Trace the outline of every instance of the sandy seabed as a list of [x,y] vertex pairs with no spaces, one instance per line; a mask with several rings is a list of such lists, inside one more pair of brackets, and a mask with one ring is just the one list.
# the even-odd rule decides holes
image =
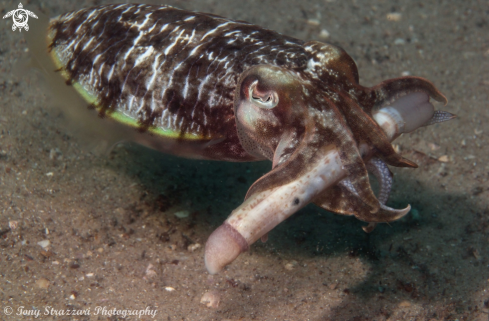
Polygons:
[[[395,142],[402,155],[419,163],[419,169],[393,169],[395,180],[390,205],[399,207],[411,204],[414,210],[406,218],[388,225],[383,223],[370,235],[361,230],[362,223],[353,218],[335,215],[309,205],[271,232],[267,243],[258,242],[221,273],[211,277],[204,268],[203,247],[208,236],[242,201],[249,186],[271,168],[269,163],[237,164],[188,160],[160,154],[132,144],[119,145],[106,155],[87,150],[80,137],[65,131],[62,116],[49,108],[51,100],[34,72],[21,77],[12,70],[16,62],[29,56],[21,33],[11,31],[12,21],[7,18],[0,23],[0,309],[1,320],[30,320],[19,312],[40,314],[38,319],[51,320],[58,314],[90,310],[81,316],[57,316],[56,320],[389,320],[489,320],[489,149],[488,100],[489,84],[489,8],[486,1],[296,1],[292,0],[276,1],[171,1],[165,2],[180,8],[213,13],[234,19],[245,20],[299,39],[326,41],[342,46],[358,63],[361,84],[371,86],[384,80],[408,74],[424,77],[433,82],[450,100],[444,110],[457,114],[457,120],[424,128]],[[102,4],[107,1],[36,1],[24,3],[30,10],[54,16],[76,9]],[[199,302],[207,291],[220,299],[218,308],[210,308]],[[17,7],[17,0],[0,2],[0,16]],[[123,316],[123,312],[156,311],[154,319],[151,314]],[[28,23],[34,29],[36,21],[31,18]]]

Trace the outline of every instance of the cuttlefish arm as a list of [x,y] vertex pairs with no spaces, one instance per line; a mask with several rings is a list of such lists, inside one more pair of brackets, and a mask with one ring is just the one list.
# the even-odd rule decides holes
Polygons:
[[[247,152],[263,155],[273,161],[273,170],[252,185],[243,204],[233,211],[226,221],[210,235],[205,247],[205,261],[208,271],[213,274],[219,271],[260,238],[265,239],[268,232],[281,222],[311,202],[337,213],[357,216],[360,220],[373,223],[394,221],[407,214],[411,206],[398,210],[385,206],[389,194],[392,181],[386,162],[409,163],[386,147],[386,142],[390,142],[401,134],[415,129],[435,120],[449,118],[448,114],[436,114],[428,97],[440,98],[437,91],[429,90],[408,92],[398,99],[392,99],[385,105],[386,94],[380,100],[375,96],[382,89],[375,87],[358,99],[369,105],[366,96],[374,97],[370,103],[371,112],[362,128],[375,128],[377,133],[381,133],[381,138],[364,136],[365,140],[357,138],[358,133],[351,130],[344,112],[332,102],[333,97],[340,101],[339,96],[314,92],[314,84],[300,78],[298,74],[277,67],[259,66],[244,73],[239,83],[235,97],[235,113],[239,138]],[[380,179],[381,189],[378,200],[373,194],[368,181],[367,168]],[[361,110],[353,110],[353,118],[360,118]],[[348,96],[341,101],[351,100]],[[373,229],[371,224],[365,230]]]

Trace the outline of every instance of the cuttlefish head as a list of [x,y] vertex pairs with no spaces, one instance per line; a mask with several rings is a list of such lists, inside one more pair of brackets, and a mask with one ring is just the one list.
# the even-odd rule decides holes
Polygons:
[[297,147],[306,131],[310,129],[311,122],[301,82],[298,76],[287,70],[273,66],[257,66],[244,73],[239,84],[239,91],[235,99],[235,110],[237,131],[241,143],[247,152],[256,157],[265,157],[273,162],[273,168],[289,156]]
[[[232,261],[258,239],[266,240],[267,233],[281,222],[304,206],[311,202],[336,213],[355,216],[360,220],[373,223],[394,221],[408,213],[410,207],[398,210],[385,206],[390,189],[391,175],[386,165],[416,167],[414,163],[401,157],[393,150],[390,142],[402,133],[411,131],[421,126],[450,119],[453,115],[435,111],[429,100],[430,96],[442,102],[445,98],[432,84],[422,78],[410,77],[394,79],[371,88],[359,86],[357,69],[352,59],[338,47],[319,43],[311,43],[305,47],[311,52],[311,59],[304,70],[290,70],[279,66],[260,65],[250,68],[241,75],[236,89],[234,106],[237,132],[242,145],[248,153],[258,158],[266,158],[272,161],[272,170],[251,186],[242,205],[236,209],[220,227],[213,232],[206,243],[205,256],[206,267],[211,274],[216,273]],[[379,197],[375,196],[370,186],[367,169],[380,180]]]

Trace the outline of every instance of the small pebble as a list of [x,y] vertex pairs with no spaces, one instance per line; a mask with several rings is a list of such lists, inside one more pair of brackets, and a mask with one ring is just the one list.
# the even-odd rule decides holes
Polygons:
[[319,34],[319,37],[323,39],[326,39],[330,37],[330,34],[326,29],[322,29]]
[[400,301],[399,307],[410,307],[411,305],[411,303],[407,301],[402,301],[401,303]]
[[449,159],[447,155],[444,155],[440,157],[439,156],[438,161],[445,163],[450,161],[449,160]]
[[286,264],[285,265],[285,269],[289,270],[289,271],[294,269],[298,264],[298,262],[294,260]]
[[146,269],[145,274],[148,277],[153,277],[157,275],[157,273],[153,270],[154,266],[150,263]]
[[405,40],[401,38],[397,38],[394,42],[395,45],[403,45],[405,44]]
[[428,145],[432,151],[436,151],[436,150],[440,149],[440,146],[434,143],[428,143]]
[[320,21],[316,19],[308,19],[307,22],[309,25],[314,26],[318,26],[320,25]]
[[9,227],[11,230],[15,230],[16,229],[18,225],[18,221],[9,221]]
[[171,287],[165,287],[165,290],[169,292],[171,292],[175,291],[175,288]]
[[204,294],[200,301],[200,303],[205,305],[210,308],[218,308],[220,301],[220,294],[216,291],[209,291],[205,293]]
[[188,251],[193,252],[201,247],[201,244],[197,243],[193,244],[192,244],[187,247]]
[[57,155],[55,154],[57,154],[55,149],[54,148],[50,150],[49,157],[50,160],[55,160],[55,159]]
[[53,256],[54,254],[54,253],[48,250],[49,251],[42,250],[40,254],[45,257],[48,258]]
[[174,213],[175,216],[179,218],[184,218],[188,217],[190,213],[186,210],[181,210],[183,211],[178,211]]
[[50,284],[49,280],[48,280],[45,278],[41,278],[36,281],[36,284],[39,288],[46,289],[48,288]]
[[387,20],[391,21],[395,21],[396,22],[401,20],[402,16],[402,14],[400,13],[392,12],[394,13],[390,13],[386,15]]
[[45,249],[50,245],[50,241],[48,240],[45,240],[37,242],[38,245]]

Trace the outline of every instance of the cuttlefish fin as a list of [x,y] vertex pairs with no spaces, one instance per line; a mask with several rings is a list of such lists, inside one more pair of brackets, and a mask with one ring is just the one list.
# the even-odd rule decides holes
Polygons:
[[32,59],[23,65],[19,65],[17,70],[23,74],[31,69],[38,71],[42,77],[40,84],[43,88],[43,92],[47,94],[52,100],[48,106],[48,110],[52,107],[54,114],[61,112],[64,116],[63,122],[59,124],[66,132],[77,136],[78,144],[97,154],[110,153],[112,147],[123,141],[136,141],[139,133],[128,127],[115,122],[110,122],[99,117],[91,108],[91,104],[71,85],[67,85],[67,81],[63,76],[63,69],[56,65],[53,59],[49,47],[51,40],[47,35],[50,31],[50,18],[39,11],[36,28],[32,28],[29,32],[23,33]]

